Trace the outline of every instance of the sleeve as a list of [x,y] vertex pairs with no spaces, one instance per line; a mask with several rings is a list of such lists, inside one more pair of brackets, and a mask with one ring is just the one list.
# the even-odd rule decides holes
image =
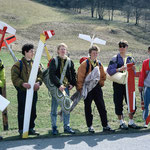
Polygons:
[[51,82],[58,88],[61,86],[60,80],[56,75],[56,69],[57,71],[55,63],[55,59],[52,59],[52,60],[49,67],[49,77]]
[[23,79],[20,78],[20,70],[19,66],[15,64],[15,66],[14,64],[12,68],[11,69],[11,78],[13,85],[17,87],[22,88],[22,84],[24,83]]
[[41,83],[39,84],[42,85],[42,79],[43,77],[41,69],[39,67],[37,78],[36,82],[37,82]]
[[4,65],[3,67],[0,71],[0,87],[3,88],[5,83],[5,72]]
[[86,75],[86,62],[84,62],[79,66],[77,76],[77,90],[80,91],[81,91],[83,86]]
[[77,83],[76,78],[76,71],[75,70],[73,61],[71,61],[71,79],[70,84],[74,86],[76,86],[76,81]]
[[107,69],[107,73],[111,76],[115,74],[116,72],[117,67],[117,63],[113,60],[114,58],[109,62],[109,64]]
[[144,87],[144,81],[146,77],[146,64],[147,63],[143,62],[142,67],[140,74],[138,86],[140,87]]
[[103,86],[104,86],[104,82],[106,79],[106,73],[104,72],[104,68],[102,64],[100,67],[100,85]]

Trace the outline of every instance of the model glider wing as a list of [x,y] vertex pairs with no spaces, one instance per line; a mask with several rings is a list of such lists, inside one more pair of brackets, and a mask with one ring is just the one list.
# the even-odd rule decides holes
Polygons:
[[92,40],[90,36],[88,35],[83,34],[79,34],[79,38],[87,41],[92,42]]
[[16,31],[16,30],[7,24],[1,21],[0,22],[0,28],[2,31],[4,27],[8,27],[7,28],[6,32],[11,34],[15,35]]
[[98,38],[95,38],[93,42],[94,43],[104,45],[106,45],[106,41]]

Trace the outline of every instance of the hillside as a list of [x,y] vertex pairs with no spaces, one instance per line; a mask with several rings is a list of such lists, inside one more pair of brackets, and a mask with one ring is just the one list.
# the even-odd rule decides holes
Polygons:
[[[47,30],[51,29],[55,30],[56,34],[54,38],[47,42],[49,49],[54,56],[57,44],[61,42],[65,42],[69,46],[69,50],[72,58],[76,59],[83,55],[86,55],[88,49],[90,44],[82,40],[78,39],[78,34],[81,33],[88,34],[92,36],[94,34],[99,37],[107,41],[107,46],[101,46],[101,58],[104,63],[108,63],[108,59],[113,55],[117,53],[117,42],[121,39],[126,39],[129,43],[129,50],[138,61],[145,58],[145,51],[143,54],[143,50],[146,50],[148,45],[148,33],[146,34],[141,27],[134,26],[133,24],[127,24],[122,21],[115,20],[117,22],[99,21],[91,18],[87,16],[85,17],[81,14],[76,14],[71,11],[73,10],[67,10],[56,8],[49,7],[42,4],[38,3],[28,0],[0,0],[1,7],[0,12],[0,20],[4,21],[14,27],[17,31],[16,38],[17,36],[17,41],[13,45],[13,50],[20,51],[22,44],[29,42],[33,42],[36,46],[39,39],[39,35],[43,30]],[[118,14],[118,18],[120,17]]]

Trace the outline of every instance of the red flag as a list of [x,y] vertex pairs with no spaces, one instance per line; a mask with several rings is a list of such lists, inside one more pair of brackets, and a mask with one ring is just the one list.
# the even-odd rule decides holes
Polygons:
[[0,28],[0,34],[2,34],[2,36],[0,42],[0,51],[1,49],[4,38],[7,28],[6,25],[3,29],[2,31]]
[[46,40],[50,38],[55,35],[55,34],[54,30],[47,30],[49,31],[44,31],[45,37],[46,35]]

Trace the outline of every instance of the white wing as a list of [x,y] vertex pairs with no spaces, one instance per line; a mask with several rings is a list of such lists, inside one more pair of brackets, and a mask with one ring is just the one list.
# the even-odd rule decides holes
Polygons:
[[16,31],[16,30],[7,24],[1,21],[0,22],[0,29],[3,30],[3,27],[7,26],[7,28],[6,32],[11,34],[15,35]]
[[92,41],[91,37],[88,35],[83,34],[79,34],[79,38],[90,42]]
[[0,111],[2,111],[3,112],[10,102],[5,98],[4,97],[0,95]]
[[98,38],[95,38],[93,41],[93,43],[99,44],[106,45],[106,41]]

